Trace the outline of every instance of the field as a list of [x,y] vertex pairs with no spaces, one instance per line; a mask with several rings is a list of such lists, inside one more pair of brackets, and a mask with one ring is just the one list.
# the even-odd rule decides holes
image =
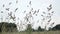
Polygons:
[[[60,31],[45,31],[43,32],[32,32],[32,34],[60,34]],[[1,32],[0,34],[27,34],[27,32]]]

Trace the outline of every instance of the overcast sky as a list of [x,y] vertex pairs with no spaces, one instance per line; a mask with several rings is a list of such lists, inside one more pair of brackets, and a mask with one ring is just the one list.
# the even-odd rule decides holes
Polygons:
[[[19,21],[19,24],[21,19],[23,22],[23,18],[27,12],[28,13],[30,10],[30,8],[34,8],[32,9],[36,10],[40,9],[40,13],[39,11],[37,18],[35,15],[34,18],[34,22],[35,22],[34,26],[33,26],[36,30],[36,27],[41,26],[41,22],[40,24],[41,20],[42,17],[39,15],[44,11],[48,11],[46,9],[51,3],[52,5],[52,11],[55,11],[53,16],[52,17],[53,20],[51,20],[55,22],[55,26],[56,24],[60,24],[60,7],[59,9],[60,5],[60,0],[1,0],[0,1],[0,19],[2,16],[3,20],[4,21],[8,21],[8,18],[7,20],[5,19],[8,15],[8,13],[12,11],[13,13],[14,14],[16,15],[16,21],[17,19],[16,23],[18,23]],[[32,3],[31,7],[27,7],[28,4],[29,6],[29,2],[31,1],[31,5]],[[14,11],[17,7],[18,9],[16,13],[15,13],[14,12]],[[6,8],[10,8],[8,12],[6,9]],[[35,23],[38,21],[36,20],[39,20],[39,23]],[[1,11],[3,11],[3,15],[1,12]],[[26,11],[26,13],[22,13],[25,11]],[[19,16],[19,20],[17,20],[18,18]],[[11,5],[8,4],[11,3]],[[45,24],[44,22],[43,26]],[[4,3],[4,8],[3,6]],[[1,18],[0,21],[1,23]],[[15,2],[17,1],[17,3]],[[12,21],[11,20],[11,22],[12,22]],[[38,25],[37,26],[37,24],[38,24]],[[44,26],[43,27],[44,29]]]

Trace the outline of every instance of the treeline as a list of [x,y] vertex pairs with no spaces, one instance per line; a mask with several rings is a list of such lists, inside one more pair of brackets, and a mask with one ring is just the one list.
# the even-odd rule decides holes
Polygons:
[[16,24],[12,23],[2,22],[0,24],[0,32],[13,32],[17,31],[17,27]]
[[[36,30],[32,29],[30,25],[29,24],[26,31],[35,32],[36,31],[38,32],[41,31],[39,32],[46,31],[48,30],[42,29],[39,25],[38,30]],[[51,28],[50,27],[48,31],[55,31],[60,30],[60,24],[56,25],[55,27]]]
[[37,30],[32,29],[33,32],[38,31],[36,32],[43,31],[45,30],[40,27],[39,26]]
[[[0,24],[0,32],[17,32],[17,28],[16,24],[12,23],[2,22]],[[34,31],[40,32],[38,31],[42,32],[40,31],[45,31],[45,29],[42,29],[39,25],[38,30],[35,30],[31,28],[31,24],[30,26],[29,24],[26,30],[28,32],[36,32]],[[51,28],[50,27],[48,31],[53,31],[60,30],[60,24],[56,25],[55,27]]]
[[48,29],[53,31],[60,30],[60,24],[57,24],[55,27]]
[[[60,24],[58,24],[52,28],[50,27],[48,31],[53,31],[60,30]],[[42,29],[40,26],[37,31],[45,31],[45,29]]]

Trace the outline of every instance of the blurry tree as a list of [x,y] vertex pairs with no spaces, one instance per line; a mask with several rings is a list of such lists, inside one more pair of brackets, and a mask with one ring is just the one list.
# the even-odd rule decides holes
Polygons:
[[58,24],[52,28],[51,29],[52,31],[59,30],[60,30],[60,24]]
[[[25,15],[24,20],[25,21],[28,27],[27,28],[28,33],[31,34],[32,30],[32,27],[34,23],[32,22],[34,18],[33,19],[34,14],[36,17],[39,12],[39,8],[37,12],[37,10],[33,10],[32,6],[31,8],[32,3],[33,2],[29,1],[29,5],[26,6],[30,8],[28,9],[30,9],[28,13],[27,14],[25,9],[24,13],[26,13],[26,17]],[[39,21],[40,20],[36,21],[39,22]]]
[[0,25],[0,32],[17,32],[17,28],[16,24],[12,23],[5,22],[1,22]]
[[29,23],[26,31],[27,31],[27,34],[32,34],[32,28],[30,24]]
[[47,22],[45,25],[45,31],[47,27],[50,23],[52,19],[52,17],[54,13],[55,12],[50,10],[52,10],[52,4],[50,4],[48,8],[47,6],[47,11],[45,12],[41,12],[44,14],[40,15],[43,17],[41,24],[43,24],[43,22]]
[[39,25],[38,30],[39,31],[44,31],[44,29],[42,29]]
[[2,23],[3,19],[3,13],[5,12],[1,11],[1,17],[0,15],[1,19],[0,17]]
[[[30,11],[28,12],[24,18],[25,22],[26,20],[27,26],[27,31],[26,29],[27,33],[27,34],[31,34],[32,32],[32,26],[31,22],[32,24],[31,20],[33,20],[32,12],[33,8],[31,8],[31,4],[32,5],[30,0],[28,7],[30,7]],[[24,14],[26,12],[25,10]]]

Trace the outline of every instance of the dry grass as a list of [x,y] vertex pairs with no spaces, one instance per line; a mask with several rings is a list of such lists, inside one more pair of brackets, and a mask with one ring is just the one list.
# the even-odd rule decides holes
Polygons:
[[[43,32],[32,32],[32,34],[60,34],[60,31],[45,31]],[[27,34],[27,32],[1,32],[0,34]]]

